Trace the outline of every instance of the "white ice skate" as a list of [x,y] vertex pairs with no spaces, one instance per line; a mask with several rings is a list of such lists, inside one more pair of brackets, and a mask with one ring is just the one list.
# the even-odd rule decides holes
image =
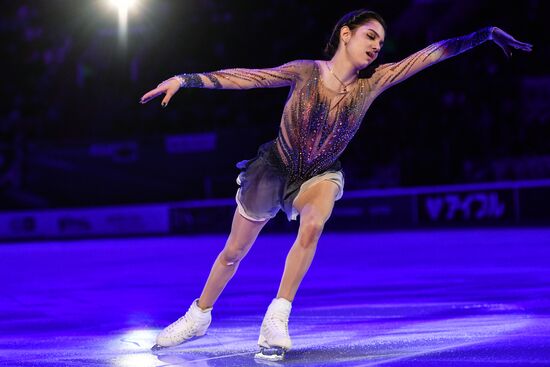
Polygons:
[[175,346],[193,338],[205,335],[207,329],[211,322],[211,307],[203,311],[198,305],[198,299],[196,299],[189,308],[185,315],[165,328],[158,334],[155,345],[150,349],[157,350],[168,347]]
[[260,352],[254,355],[257,358],[272,361],[279,361],[284,359],[286,351],[291,350],[291,341],[288,330],[288,322],[291,309],[291,302],[282,298],[272,300],[265,315],[261,326],[260,335],[258,340],[258,344],[260,348]]

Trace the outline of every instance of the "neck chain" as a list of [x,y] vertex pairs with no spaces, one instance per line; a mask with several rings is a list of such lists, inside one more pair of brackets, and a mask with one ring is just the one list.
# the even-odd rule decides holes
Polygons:
[[326,64],[329,71],[342,86],[343,88],[343,93],[347,93],[348,92],[347,87],[355,82],[357,78],[353,79],[350,83],[347,84],[343,83],[341,79],[337,77],[335,73],[332,70],[328,61],[327,62]]

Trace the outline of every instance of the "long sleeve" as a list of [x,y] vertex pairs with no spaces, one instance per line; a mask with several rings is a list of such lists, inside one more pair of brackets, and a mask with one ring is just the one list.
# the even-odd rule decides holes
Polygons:
[[303,77],[304,71],[311,62],[304,60],[296,60],[274,68],[254,69],[237,68],[201,73],[181,74],[177,76],[182,87],[189,88],[226,89],[241,89],[264,88],[271,88],[289,86],[294,84]]
[[451,57],[458,55],[491,39],[492,35],[492,27],[487,27],[467,35],[437,42],[411,55],[399,62],[383,64],[378,67],[372,76],[373,86],[381,92],[407,79],[413,75],[426,68]]

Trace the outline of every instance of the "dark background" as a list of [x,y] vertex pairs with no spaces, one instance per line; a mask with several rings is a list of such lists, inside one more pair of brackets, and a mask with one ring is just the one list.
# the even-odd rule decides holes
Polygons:
[[[275,137],[288,88],[241,91],[180,90],[167,109],[160,108],[160,98],[144,106],[137,103],[142,94],[173,74],[216,70],[231,67],[268,68],[295,59],[319,59],[334,24],[344,13],[364,6],[380,12],[389,25],[381,62],[397,61],[435,41],[464,35],[489,25],[499,26],[520,40],[534,44],[532,54],[515,53],[509,61],[492,41],[430,68],[383,94],[368,111],[362,127],[342,157],[347,190],[550,178],[550,86],[548,32],[549,2],[532,0],[503,5],[500,1],[247,1],[143,0],[137,10],[129,13],[129,33],[126,47],[119,42],[116,11],[104,0],[64,0],[24,1],[4,1],[0,19],[2,64],[0,120],[0,209],[71,207],[233,197],[237,187],[235,162],[253,157],[259,145]],[[189,145],[189,152],[170,153],[165,139],[202,133],[214,142],[212,149]]]

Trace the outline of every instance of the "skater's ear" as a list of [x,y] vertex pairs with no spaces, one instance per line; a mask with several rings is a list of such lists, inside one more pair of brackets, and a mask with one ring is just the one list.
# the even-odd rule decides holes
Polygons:
[[340,36],[341,44],[342,42],[345,46],[348,43],[352,35],[352,31],[351,30],[348,26],[343,26],[340,31]]

